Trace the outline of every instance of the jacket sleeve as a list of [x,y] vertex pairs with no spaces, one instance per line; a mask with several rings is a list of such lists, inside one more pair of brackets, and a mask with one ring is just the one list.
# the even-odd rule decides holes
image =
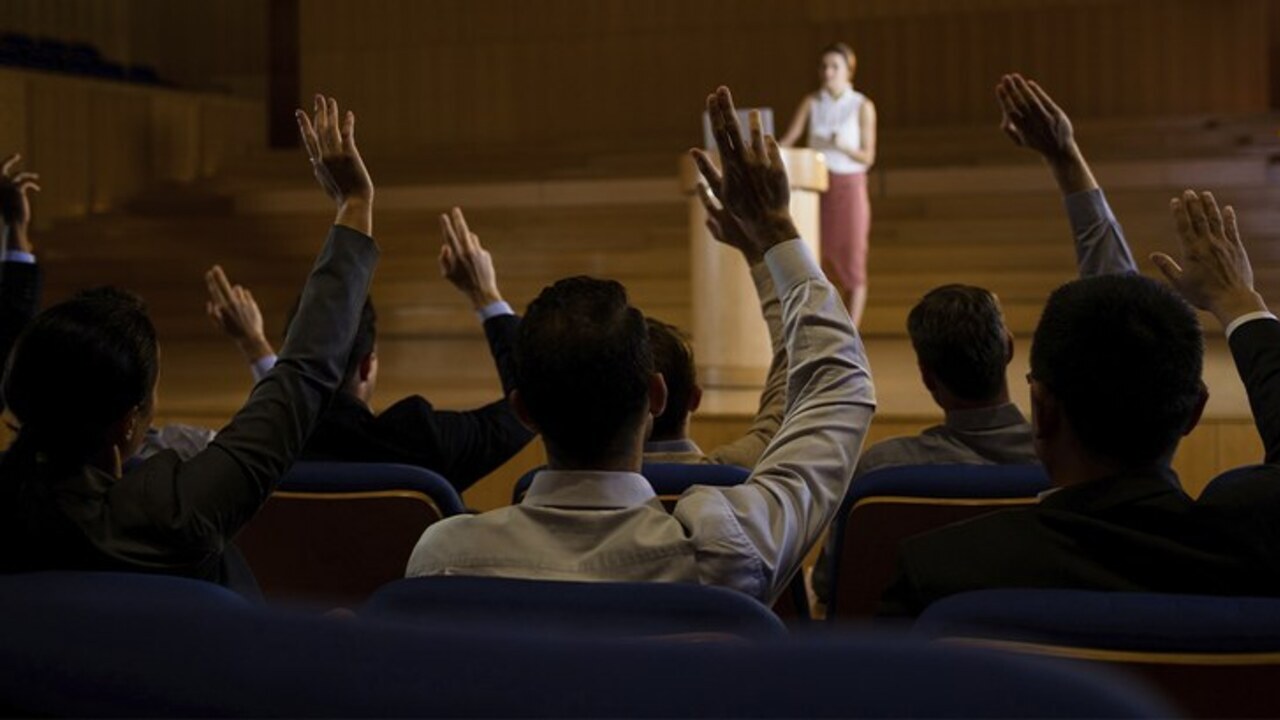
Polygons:
[[1068,195],[1064,200],[1073,236],[1079,275],[1085,277],[1112,274],[1132,274],[1138,271],[1120,224],[1114,215],[1101,188]]
[[1280,463],[1280,322],[1265,318],[1245,322],[1235,329],[1229,339],[1229,344],[1236,367],[1246,389],[1255,423],[1264,445],[1266,464]]

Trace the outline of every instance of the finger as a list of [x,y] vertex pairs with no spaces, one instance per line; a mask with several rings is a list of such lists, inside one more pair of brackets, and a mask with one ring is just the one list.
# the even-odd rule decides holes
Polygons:
[[210,301],[216,305],[221,305],[225,304],[225,300],[222,295],[221,290],[214,271],[212,269],[205,274],[206,287]]
[[455,257],[462,252],[461,240],[452,220],[448,214],[443,214],[440,216],[442,229],[444,234],[445,245],[451,249],[452,253]]
[[455,207],[451,210],[453,225],[460,243],[468,243],[471,234],[464,215],[460,207]]
[[1030,86],[1027,80],[1020,75],[1014,75],[1013,84],[1017,90],[1019,95],[1023,100],[1028,111],[1032,112],[1041,117],[1049,116],[1048,110],[1040,101]]
[[1236,213],[1233,206],[1227,205],[1223,211],[1225,230],[1225,234],[1228,241],[1235,246],[1243,253],[1244,247],[1238,228]]
[[751,150],[754,157],[757,161],[762,161],[766,156],[766,149],[765,151],[761,113],[757,110],[751,110],[749,114],[749,129],[751,141]]
[[699,149],[692,149],[691,153],[695,161],[695,164],[704,179],[709,190],[719,199],[723,181],[723,177],[707,153]]
[[247,288],[243,288],[244,298],[246,303],[251,306],[255,310],[259,309],[257,304],[256,299],[251,290]]
[[326,108],[326,101],[322,95],[316,94],[313,101],[313,123],[317,138],[319,142],[319,146],[322,150],[326,149],[325,142],[328,131],[328,118]]
[[19,191],[25,195],[29,191],[41,192],[41,186],[33,182],[27,182],[18,186]]
[[1203,204],[1199,196],[1194,191],[1188,190],[1184,193],[1182,204],[1186,209],[1189,216],[1191,228],[1197,236],[1205,236],[1208,232],[1208,221]]
[[354,148],[354,137],[355,117],[354,113],[349,110],[344,115],[341,132],[341,138],[344,145],[348,148]]
[[727,88],[720,87],[708,100],[712,117],[713,131],[720,154],[722,162],[728,163],[744,159],[744,149],[742,145],[742,137],[731,97],[727,97]]
[[15,153],[4,159],[3,164],[0,168],[0,174],[8,176],[13,172],[21,161],[22,157],[20,153]]
[[1172,285],[1176,288],[1181,286],[1184,271],[1173,258],[1164,253],[1158,252],[1150,254],[1150,259]]
[[1175,223],[1176,229],[1185,251],[1187,245],[1193,241],[1193,236],[1190,217],[1186,207],[1180,198],[1173,198],[1170,202],[1170,207]]
[[29,181],[38,180],[40,174],[32,172],[22,172],[12,177],[12,182],[19,184]]
[[451,272],[453,266],[454,260],[453,254],[450,245],[446,244],[441,247],[439,255],[439,264],[442,276],[447,277]]
[[781,149],[776,139],[773,135],[765,135],[765,141],[770,167],[785,169],[785,164],[782,156]]
[[712,195],[710,190],[705,184],[699,183],[697,193],[699,198],[709,217],[716,217],[722,210],[717,205]]
[[336,98],[328,97],[326,107],[328,116],[329,130],[330,135],[329,139],[335,149],[341,148],[341,127],[338,104]]
[[215,266],[211,272],[213,285],[219,295],[216,296],[222,300],[221,305],[229,305],[234,298],[231,285],[223,269],[219,266]]
[[1215,198],[1211,192],[1207,191],[1201,194],[1202,204],[1204,208],[1208,223],[1209,230],[1214,238],[1225,238],[1225,230],[1222,216]]
[[1056,103],[1049,94],[1042,89],[1033,79],[1027,83],[1035,96],[1044,107],[1056,114],[1061,115],[1065,115],[1065,113]]
[[295,113],[304,147],[309,157],[312,161],[318,160],[320,155],[319,145],[316,132],[311,120],[305,111],[298,109]]

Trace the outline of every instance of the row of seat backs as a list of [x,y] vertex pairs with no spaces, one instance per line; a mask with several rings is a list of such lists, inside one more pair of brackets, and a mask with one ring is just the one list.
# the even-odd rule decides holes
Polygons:
[[92,77],[155,85],[163,84],[153,67],[136,65],[127,67],[103,58],[97,47],[84,43],[68,43],[48,38],[37,39],[21,33],[6,33],[0,36],[0,65],[4,65],[39,70],[69,73]]
[[1272,598],[1220,597],[1050,589],[1003,589],[965,593],[932,604],[917,621],[913,631],[923,637],[1118,668],[1139,675],[1163,691],[1185,713],[1193,717],[1280,717],[1280,695],[1273,690],[1280,685],[1280,600]]
[[834,635],[826,638],[764,640],[756,643],[680,643],[521,633],[504,626],[483,634],[470,627],[411,625],[370,618],[342,620],[250,606],[219,587],[187,579],[90,573],[45,573],[0,579],[0,708],[14,715],[73,716],[491,716],[882,717],[912,715],[934,717],[1164,717],[1170,709],[1147,693],[1105,676],[1044,661],[1014,660],[1004,653],[891,637]]

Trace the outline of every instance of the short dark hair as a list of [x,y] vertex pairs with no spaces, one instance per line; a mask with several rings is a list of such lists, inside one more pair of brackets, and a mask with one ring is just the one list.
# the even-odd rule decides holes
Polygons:
[[651,437],[658,439],[671,438],[681,433],[684,427],[692,394],[697,384],[697,375],[693,352],[688,336],[677,327],[651,317],[646,317],[649,340],[654,360],[655,370],[663,375],[667,390],[667,402],[663,413],[654,419]]
[[920,365],[934,375],[951,393],[964,400],[978,402],[992,400],[1006,387],[1007,329],[998,300],[992,293],[982,288],[952,283],[930,291],[911,310],[907,322],[909,334]]
[[1076,280],[1061,287],[1050,296],[1035,332],[1031,355],[1032,377],[1052,392],[1084,448],[1094,455],[1132,468],[1153,464],[1174,449],[1190,423],[1201,396],[1204,343],[1197,317],[1191,307],[1168,287],[1139,275],[1109,275]]
[[654,365],[644,315],[629,304],[625,288],[616,281],[572,276],[544,289],[530,305],[522,322],[516,346],[517,386],[529,415],[538,426],[550,451],[566,461],[586,465],[610,458],[648,406],[648,392]]
[[19,336],[7,366],[3,384],[3,399],[19,422],[23,446],[59,455],[55,462],[77,465],[86,461],[101,433],[135,407],[150,408],[158,372],[157,335],[141,298],[122,290],[106,287],[87,291],[38,314]]
[[[371,296],[367,296],[362,308],[352,348],[347,360],[341,385],[343,388],[355,377],[364,358],[374,351],[377,338],[377,315]],[[291,307],[287,315],[284,335],[286,339],[298,311],[301,301],[300,295]]]

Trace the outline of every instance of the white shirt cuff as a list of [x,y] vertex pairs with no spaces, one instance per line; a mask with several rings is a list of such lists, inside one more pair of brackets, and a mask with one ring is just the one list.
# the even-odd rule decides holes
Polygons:
[[1277,320],[1277,316],[1269,311],[1255,311],[1239,316],[1228,324],[1225,330],[1225,334],[1228,340],[1237,329],[1247,323],[1257,320],[1264,319]]
[[773,277],[776,292],[781,299],[791,288],[803,282],[814,279],[821,279],[825,277],[814,258],[803,241],[797,237],[774,246],[765,253],[765,261]]
[[3,262],[9,262],[23,264],[36,264],[36,258],[34,254],[28,252],[16,250],[6,250],[3,254]]
[[504,301],[497,301],[485,306],[478,311],[477,314],[482,322],[486,321],[495,317],[506,315],[515,315],[514,311],[508,303]]
[[251,369],[255,382],[260,381],[266,374],[272,370],[278,361],[278,356],[273,354],[259,359],[251,363]]

